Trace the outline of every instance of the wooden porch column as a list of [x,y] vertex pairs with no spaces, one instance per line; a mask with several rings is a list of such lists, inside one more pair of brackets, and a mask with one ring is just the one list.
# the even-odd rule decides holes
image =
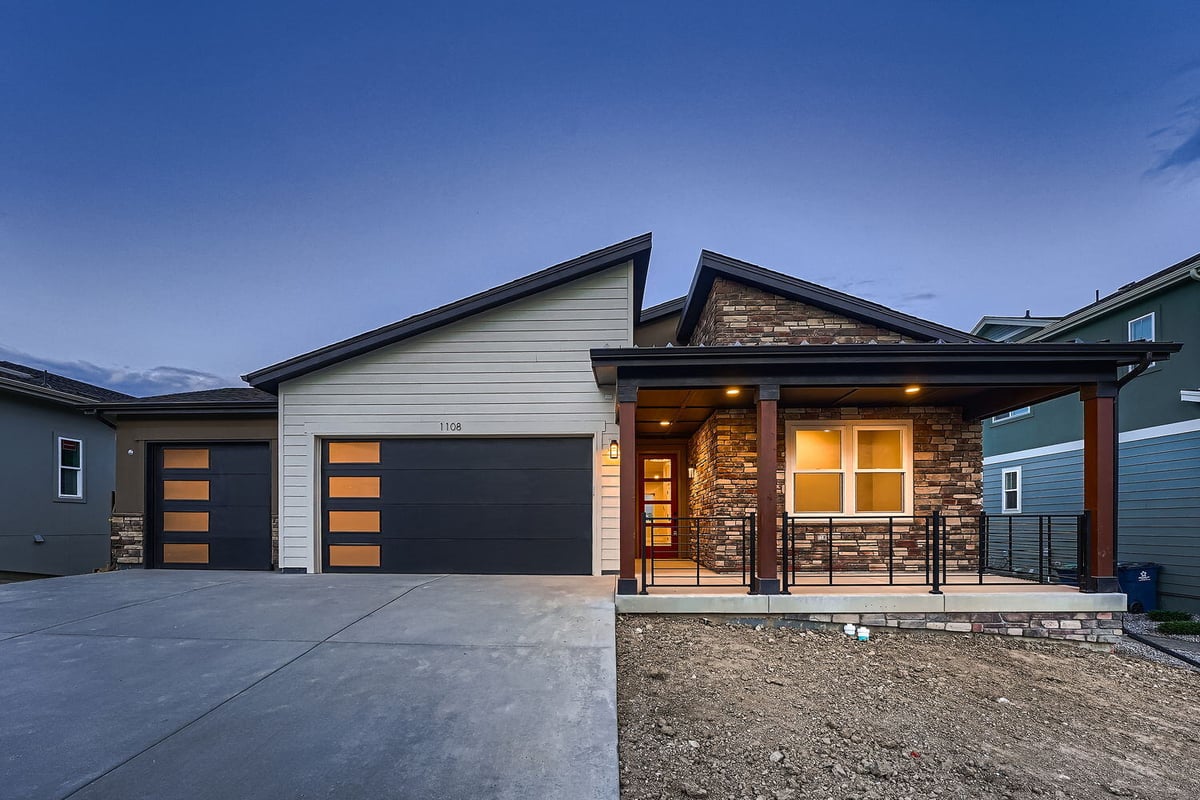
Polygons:
[[620,533],[619,562],[620,572],[617,584],[617,594],[636,594],[638,590],[635,563],[640,524],[638,509],[636,421],[638,387],[618,384],[617,391],[619,426],[619,490],[620,494],[619,509]]
[[758,387],[757,408],[757,490],[756,539],[757,559],[751,590],[760,594],[778,594],[781,590],[777,567],[778,532],[777,528],[778,500],[777,469],[778,465],[777,418],[777,405],[781,388],[777,385],[762,385]]
[[1084,406],[1084,506],[1090,515],[1091,524],[1088,532],[1087,561],[1087,579],[1082,589],[1091,592],[1120,592],[1120,587],[1115,576],[1117,513],[1117,428],[1116,410],[1117,385],[1113,383],[1100,383],[1081,387],[1080,396]]

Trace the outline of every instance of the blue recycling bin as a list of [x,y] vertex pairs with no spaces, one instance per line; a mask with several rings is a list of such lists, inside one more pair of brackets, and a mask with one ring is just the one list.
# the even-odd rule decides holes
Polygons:
[[1158,585],[1161,565],[1147,562],[1148,563],[1119,563],[1117,569],[1117,576],[1121,591],[1127,595],[1128,611],[1136,613],[1143,613],[1158,609]]

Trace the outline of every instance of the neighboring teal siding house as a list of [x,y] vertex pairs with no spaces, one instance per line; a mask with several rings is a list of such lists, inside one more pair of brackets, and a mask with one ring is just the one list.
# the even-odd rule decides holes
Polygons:
[[[1159,599],[1162,607],[1200,612],[1200,259],[1199,255],[1128,285],[1113,294],[1061,318],[984,317],[972,332],[996,340],[1020,342],[1108,341],[1120,342],[1144,339],[1184,343],[1183,350],[1166,363],[1149,365],[1119,392],[1119,520],[1117,550],[1120,561],[1153,561],[1163,565]],[[1054,400],[992,418],[984,425],[984,508],[990,513],[1042,513],[1076,511],[1082,507],[1082,412],[1076,396]]]
[[21,573],[43,575],[65,575],[91,572],[109,565],[110,535],[109,516],[111,511],[115,468],[115,432],[111,424],[86,410],[98,402],[130,401],[127,395],[20,364],[0,360],[0,534],[0,573]]

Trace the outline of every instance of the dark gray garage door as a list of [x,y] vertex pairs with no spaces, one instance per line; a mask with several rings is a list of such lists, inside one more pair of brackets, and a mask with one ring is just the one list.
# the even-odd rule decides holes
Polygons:
[[525,574],[590,574],[592,559],[592,439],[573,438],[455,439],[390,439],[323,442],[323,568],[328,571],[373,572]]
[[271,457],[268,443],[188,443],[155,446],[147,495],[150,506],[150,565],[160,568],[269,570],[271,566]]

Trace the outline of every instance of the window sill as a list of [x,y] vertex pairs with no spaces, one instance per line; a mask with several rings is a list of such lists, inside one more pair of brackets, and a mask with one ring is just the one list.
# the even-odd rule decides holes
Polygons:
[[83,504],[87,502],[87,497],[55,497],[52,502],[59,503],[66,503]]

